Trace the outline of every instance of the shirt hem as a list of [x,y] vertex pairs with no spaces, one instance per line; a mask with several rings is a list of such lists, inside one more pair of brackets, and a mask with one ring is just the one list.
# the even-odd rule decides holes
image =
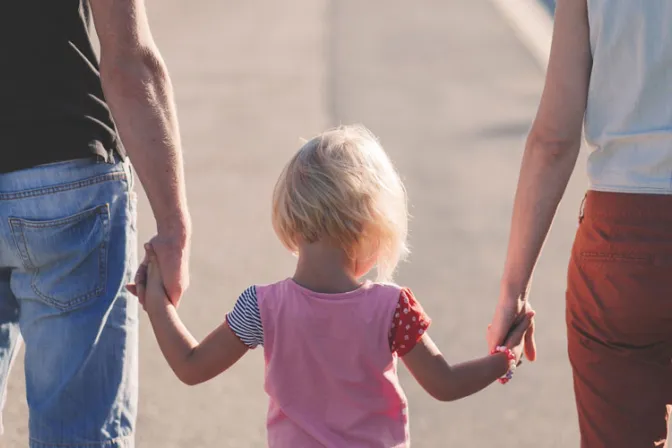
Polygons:
[[594,185],[590,185],[589,190],[600,192],[622,193],[631,194],[649,194],[672,195],[672,187],[667,188],[649,187],[627,186],[614,186]]

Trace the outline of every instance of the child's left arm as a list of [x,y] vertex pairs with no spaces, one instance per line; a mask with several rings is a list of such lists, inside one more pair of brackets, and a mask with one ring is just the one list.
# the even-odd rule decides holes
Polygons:
[[[406,366],[421,386],[431,395],[441,401],[453,401],[469,396],[485,388],[501,377],[508,371],[510,361],[504,353],[498,353],[450,366],[427,333],[425,333],[415,346],[406,354],[402,358]],[[514,352],[517,363],[522,355],[523,341],[525,333],[530,327],[534,313],[530,311],[511,331],[504,345]]]
[[149,263],[145,297],[145,306],[158,343],[163,354],[171,368],[179,379],[187,385],[195,385],[209,380],[226,370],[234,364],[248,351],[248,347],[237,337],[225,322],[212,332],[200,343],[192,336],[179,317],[176,309],[167,297],[160,274],[155,254],[149,249]]

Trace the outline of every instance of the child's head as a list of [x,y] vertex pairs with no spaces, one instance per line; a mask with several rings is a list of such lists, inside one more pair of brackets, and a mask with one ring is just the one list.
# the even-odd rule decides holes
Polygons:
[[390,280],[398,261],[408,253],[406,244],[408,221],[406,192],[399,176],[387,155],[373,134],[363,126],[343,126],[325,132],[306,143],[286,165],[276,185],[273,200],[273,227],[280,240],[291,252],[300,253],[301,245],[324,241],[330,242],[343,250],[355,267],[357,277],[363,275],[376,265],[379,280]]

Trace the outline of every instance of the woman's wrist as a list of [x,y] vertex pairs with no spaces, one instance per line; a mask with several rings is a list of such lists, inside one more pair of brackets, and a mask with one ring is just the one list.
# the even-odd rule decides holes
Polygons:
[[523,302],[527,296],[527,288],[519,283],[521,282],[503,281],[500,285],[499,300],[501,302],[510,304],[519,301]]

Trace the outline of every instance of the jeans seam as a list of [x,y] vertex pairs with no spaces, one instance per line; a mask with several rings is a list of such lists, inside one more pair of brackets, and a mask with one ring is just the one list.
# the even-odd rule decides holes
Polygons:
[[0,193],[0,201],[22,199],[73,190],[109,181],[117,180],[128,181],[126,173],[122,170],[117,172],[109,173],[74,182],[64,184],[12,193]]
[[[67,311],[103,294],[107,285],[107,266],[108,244],[110,233],[110,212],[109,203],[60,220],[47,222],[43,224],[37,223],[30,223],[22,219],[14,218],[9,219],[12,236],[20,256],[26,268],[35,270],[31,280],[31,287],[34,293],[50,305],[63,311]],[[103,228],[103,240],[97,247],[101,252],[99,259],[99,277],[100,285],[93,290],[72,299],[64,303],[42,292],[36,284],[36,280],[40,273],[40,269],[33,262],[28,251],[24,233],[24,227],[39,228],[47,228],[65,224],[84,218],[90,215],[96,215],[102,220]]]
[[581,251],[579,255],[581,260],[589,262],[618,262],[640,264],[646,264],[652,262],[652,257],[646,254],[636,255],[638,254],[632,254],[613,252],[589,251]]
[[36,222],[20,218],[12,217],[9,218],[12,225],[17,224],[18,226],[36,229],[41,229],[57,227],[75,222],[94,214],[101,215],[105,215],[106,210],[109,215],[109,205],[108,203],[94,207],[96,208],[89,209],[64,218],[47,221],[40,221]]
[[8,221],[10,228],[10,232],[19,256],[26,264],[26,267],[33,269],[35,269],[35,266],[25,248],[27,247],[24,234],[23,229],[18,223],[10,218]]

